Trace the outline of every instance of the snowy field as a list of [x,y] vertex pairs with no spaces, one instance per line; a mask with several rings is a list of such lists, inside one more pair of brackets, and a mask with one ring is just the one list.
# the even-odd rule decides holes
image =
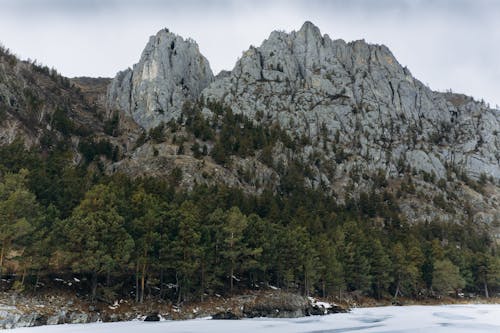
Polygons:
[[186,333],[190,332],[217,333],[272,333],[305,333],[378,332],[382,333],[437,332],[465,332],[469,333],[478,332],[500,332],[500,304],[498,305],[469,305],[388,307],[353,309],[351,313],[309,317],[294,319],[249,319],[232,321],[226,320],[221,321],[202,319],[183,321],[142,322],[138,321],[114,323],[99,323],[49,326],[15,329],[10,331],[17,333],[129,333],[137,332],[142,333]]

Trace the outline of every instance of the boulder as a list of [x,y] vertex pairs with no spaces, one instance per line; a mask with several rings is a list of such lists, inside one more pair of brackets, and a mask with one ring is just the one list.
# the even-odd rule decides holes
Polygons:
[[147,315],[144,320],[144,321],[151,322],[156,321],[160,321],[160,317],[158,313],[153,313],[148,315]]
[[283,292],[275,293],[258,296],[255,300],[244,304],[243,311],[242,310],[244,316],[249,318],[260,317],[285,318],[293,318],[302,317],[306,315],[310,305],[308,299],[305,297],[295,294]]
[[67,314],[65,310],[62,310],[57,313],[47,318],[47,325],[51,325],[64,324],[66,321],[66,314]]
[[217,313],[213,315],[212,314],[212,319],[217,320],[237,320],[242,318],[230,311],[224,311],[222,312]]
[[90,318],[88,314],[87,313],[79,312],[71,312],[67,318],[67,322],[73,324],[77,324],[86,323],[90,322]]

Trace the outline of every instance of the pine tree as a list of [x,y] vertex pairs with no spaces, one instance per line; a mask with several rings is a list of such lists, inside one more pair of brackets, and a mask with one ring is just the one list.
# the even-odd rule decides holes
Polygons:
[[339,292],[345,289],[344,273],[343,268],[338,259],[338,254],[335,245],[323,234],[318,240],[316,244],[316,248],[319,255],[320,264],[319,267],[319,279],[321,284],[322,296],[326,297],[336,292]]
[[376,298],[380,299],[383,291],[387,290],[388,287],[391,282],[391,278],[390,274],[391,268],[391,261],[389,257],[386,253],[379,239],[375,239],[372,244],[372,253],[370,267],[370,273],[372,277],[372,281],[373,291]]
[[219,261],[218,253],[220,246],[220,242],[221,238],[220,233],[221,226],[224,220],[224,212],[219,208],[207,216],[207,223],[201,224],[201,236],[200,241],[202,250],[200,266],[200,288],[201,301],[204,301],[204,294],[212,294],[224,284],[220,282],[221,269]]
[[[486,275],[486,280],[490,288],[500,287],[500,257],[492,255],[488,255],[488,271]],[[485,295],[488,296],[490,295]]]
[[348,288],[353,291],[357,290],[365,292],[370,290],[371,275],[370,274],[370,263],[367,257],[363,254],[361,250],[356,244],[350,242],[346,244],[343,252],[343,256],[344,266],[346,281]]
[[392,269],[392,278],[395,284],[394,298],[397,298],[401,294],[406,293],[409,295],[416,292],[419,279],[420,272],[418,265],[422,262],[421,255],[418,248],[412,248],[411,245],[409,251],[406,250],[402,244],[399,242],[392,247],[391,255]]
[[245,265],[245,269],[248,271],[250,283],[252,287],[256,286],[257,281],[269,282],[269,271],[273,266],[276,261],[275,256],[276,233],[275,228],[271,223],[255,214],[248,215],[248,227],[246,228],[244,237],[248,245],[252,249],[259,249],[254,257]]
[[228,160],[228,157],[223,143],[219,140],[217,140],[211,152],[211,155],[215,162],[222,165],[226,164]]
[[145,286],[145,280],[148,274],[148,268],[154,264],[155,254],[154,250],[157,248],[160,237],[158,230],[159,225],[161,222],[160,209],[160,205],[156,197],[150,194],[146,194],[142,187],[132,197],[132,204],[136,210],[137,217],[133,220],[132,225],[133,234],[135,241],[136,278],[137,280],[140,276],[140,291],[136,282],[136,301],[143,303]]
[[415,295],[420,287],[426,286],[425,285],[422,272],[424,264],[426,260],[423,252],[421,243],[413,237],[410,237],[410,239],[407,243],[407,260],[409,264],[407,269],[408,277],[408,282],[403,286],[411,291]]
[[303,291],[305,296],[309,296],[315,285],[318,279],[317,268],[319,265],[319,256],[313,245],[305,227],[295,227],[292,234],[295,236],[296,250],[296,255],[298,262],[298,273],[300,273],[302,277]]
[[490,294],[490,288],[500,285],[500,258],[486,253],[480,253],[475,255],[476,262],[477,268],[476,267],[477,273],[478,284],[482,286],[486,298],[489,298]]
[[34,225],[41,216],[40,208],[33,193],[30,193],[26,186],[28,174],[28,170],[22,169],[16,174],[6,174],[0,184],[0,241],[1,245],[0,254],[0,278],[3,272],[4,261],[10,250],[16,243],[20,241],[34,229]]
[[128,263],[135,242],[124,228],[124,218],[117,213],[116,206],[116,196],[108,185],[97,185],[86,193],[85,197],[74,210],[70,218],[65,221],[65,232],[67,239],[63,249],[67,251],[71,264],[73,271],[91,274],[92,280],[91,296],[94,301],[97,293],[98,274],[109,274]]
[[348,221],[343,227],[343,231],[345,235],[345,242],[342,247],[341,251],[342,261],[344,269],[346,283],[349,290],[358,290],[364,292],[368,292],[371,288],[370,262],[367,255],[368,251],[366,247],[367,242],[362,231],[356,223],[352,221]]
[[243,239],[244,232],[248,224],[246,216],[242,214],[238,207],[232,207],[226,214],[224,225],[222,227],[222,234],[223,240],[221,252],[220,252],[224,262],[228,276],[231,294],[233,291],[234,285],[234,281],[236,278],[235,273],[241,265],[241,260],[249,253],[249,249]]
[[225,222],[225,212],[220,208],[216,208],[208,217],[208,223],[204,229],[204,242],[203,244],[204,248],[202,278],[202,289],[209,291],[213,291],[223,286],[224,284],[221,280],[225,270],[222,264],[222,258],[221,253],[223,246],[223,239],[222,228]]
[[[214,271],[219,275],[223,275],[229,279],[229,287],[231,294],[234,288],[234,280],[238,280],[237,273],[255,270],[259,265],[259,260],[262,250],[256,243],[254,248],[246,240],[245,234],[248,224],[248,219],[236,206],[225,212],[219,209],[215,210],[210,216],[209,221],[211,222],[213,238],[214,242],[212,250],[214,254]],[[218,266],[223,268],[219,271]]]
[[177,301],[179,303],[190,295],[192,288],[195,283],[201,260],[202,252],[202,247],[200,241],[201,237],[200,214],[198,209],[194,203],[190,201],[185,201],[180,207],[173,212],[173,218],[177,232],[171,244],[172,268],[175,270],[178,288]]
[[460,275],[458,267],[453,264],[448,258],[443,260],[438,260],[434,263],[434,267],[432,287],[437,291],[442,293],[446,293],[452,291],[456,292],[465,286],[465,281]]
[[21,284],[23,286],[26,276],[34,272],[36,277],[34,283],[34,290],[36,291],[41,273],[47,272],[49,269],[49,265],[52,255],[55,251],[57,242],[57,224],[61,222],[58,217],[60,214],[56,207],[51,205],[42,213],[41,218],[36,220],[33,224],[33,231],[23,239],[24,250],[20,259],[21,266],[23,266],[23,272],[21,280]]

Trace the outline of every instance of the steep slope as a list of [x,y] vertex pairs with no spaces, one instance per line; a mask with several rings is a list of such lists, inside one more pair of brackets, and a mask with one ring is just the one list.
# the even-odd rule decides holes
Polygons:
[[74,85],[80,90],[87,102],[94,105],[100,109],[104,110],[106,106],[106,95],[108,87],[111,82],[111,78],[102,78],[80,77],[76,77],[69,80]]
[[117,74],[110,85],[107,98],[107,105],[110,110],[121,110],[132,116],[135,121],[143,127],[148,129],[157,125],[162,121],[167,122],[180,116],[184,102],[196,99],[204,88],[213,80],[213,75],[208,62],[199,51],[197,44],[191,40],[186,40],[164,29],[151,37],[142,54],[139,62],[132,69],[128,69]]
[[[200,53],[195,43],[163,30],[151,38],[138,64],[115,77],[108,86],[107,79],[75,78],[70,81],[45,67],[20,61],[3,50],[0,65],[0,140],[4,145],[21,136],[28,146],[49,146],[57,141],[71,143],[75,164],[99,158],[108,173],[122,172],[132,176],[174,177],[180,187],[191,188],[196,184],[223,184],[242,189],[248,193],[261,193],[267,189],[284,195],[297,186],[324,190],[342,203],[367,193],[390,192],[398,197],[398,204],[404,216],[413,221],[472,219],[492,224],[500,221],[499,161],[500,157],[499,112],[464,95],[434,92],[412,77],[409,71],[401,66],[385,46],[370,45],[362,41],[347,43],[341,40],[332,40],[307,21],[297,33],[273,32],[261,46],[246,51],[233,70],[213,77],[207,61]],[[104,157],[96,147],[100,141],[109,142],[118,155]]]
[[[61,282],[73,292],[106,301],[106,309],[120,298],[141,303],[145,299],[187,302],[203,295],[232,293],[234,288],[262,289],[270,285],[312,294],[350,294],[392,299],[401,295],[418,298],[461,288],[474,293],[498,290],[498,246],[500,239],[500,211],[498,110],[493,110],[467,96],[430,91],[401,66],[386,47],[357,42],[333,41],[308,21],[298,32],[275,32],[259,47],[246,51],[233,70],[213,77],[206,61],[193,43],[164,30],[152,37],[138,65],[117,75],[108,85],[108,79],[66,78],[47,68],[17,59],[0,48],[0,184],[4,237],[1,245],[10,279],[0,279],[0,288],[22,291],[25,285],[37,288],[39,280],[52,281],[40,287],[49,290]],[[74,280],[54,279],[57,273]],[[17,137],[25,140],[7,146]]]
[[[496,179],[500,179],[500,113],[470,99],[459,105],[451,103],[449,96],[434,92],[413,77],[408,69],[402,67],[385,46],[370,45],[362,41],[347,43],[341,40],[331,40],[328,35],[322,36],[318,28],[307,21],[299,31],[288,34],[284,32],[274,32],[257,48],[251,48],[244,53],[229,76],[215,82],[202,93],[206,100],[219,101],[232,107],[233,111],[269,123],[277,122],[291,133],[304,135],[313,142],[322,141],[326,148],[325,152],[332,151],[339,145],[345,148],[343,153],[352,156],[341,163],[344,169],[351,170],[358,167],[364,170],[384,169],[391,175],[397,175],[402,165],[435,174],[439,179],[445,177],[447,165],[458,167],[472,177],[478,178],[483,173]],[[329,153],[329,159],[339,158],[335,154]]]
[[[244,53],[231,72],[220,73],[201,94],[201,104],[189,103],[180,111],[180,105],[173,111],[140,124],[148,128],[162,120],[177,119],[167,127],[155,128],[161,132],[161,140],[151,140],[151,135],[124,159],[110,166],[109,172],[121,171],[128,174],[166,176],[179,169],[182,173],[180,184],[188,188],[198,183],[221,183],[242,188],[250,193],[269,188],[282,194],[301,182],[308,188],[320,188],[333,195],[341,202],[364,193],[380,193],[387,191],[398,197],[398,204],[404,216],[412,221],[451,220],[473,219],[491,224],[500,221],[498,206],[500,195],[498,180],[500,176],[500,112],[463,95],[434,92],[413,77],[408,69],[399,64],[387,47],[358,41],[350,43],[331,39],[310,22],[306,22],[299,31],[288,33],[275,31],[258,48],[252,47]],[[156,104],[149,103],[150,94],[136,95],[136,120],[155,115]],[[213,133],[204,139],[192,131],[193,112],[201,116]],[[170,94],[170,85],[152,83],[147,76],[142,82],[136,74],[133,87],[146,85],[156,94]],[[226,109],[245,118],[228,134],[223,131],[234,118],[220,110]],[[253,131],[268,133],[265,146],[247,137]],[[157,54],[165,47],[159,44],[154,50],[150,41],[146,54]],[[167,32],[159,32],[167,38],[179,38]],[[221,146],[227,156],[223,161],[220,157]],[[113,82],[121,82],[122,73]],[[284,134],[270,135],[271,130]],[[205,154],[198,153],[204,145]],[[136,65],[135,70],[148,65]]]
[[54,70],[50,70],[46,67],[37,64],[19,60],[4,48],[0,52],[0,122],[0,144],[10,143],[17,137],[21,137],[29,147],[38,144],[43,137],[47,141],[51,135],[55,135],[60,137],[70,135],[87,135],[91,133],[102,131],[102,122],[98,120],[98,110],[84,99],[80,91],[73,86],[67,78],[61,76]]
[[35,62],[23,61],[10,53],[7,49],[0,48],[0,145],[9,144],[20,138],[25,146],[44,153],[55,150],[71,152],[73,163],[100,161],[105,164],[110,163],[112,150],[116,159],[135,145],[135,141],[141,133],[139,126],[125,115],[113,114],[106,118],[105,99],[109,79],[76,78],[69,79],[60,75],[53,69],[40,65]]

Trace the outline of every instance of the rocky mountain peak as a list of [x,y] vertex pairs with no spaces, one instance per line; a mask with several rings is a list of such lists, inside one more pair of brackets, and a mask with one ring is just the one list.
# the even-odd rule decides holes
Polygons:
[[321,33],[319,28],[312,23],[308,21],[306,21],[299,30],[290,34],[293,40],[295,38],[295,44],[305,45],[305,49],[309,49],[318,50],[317,46],[325,44],[324,43],[326,37],[329,40],[328,36],[323,37]]
[[[312,142],[321,142],[328,160],[338,160],[339,179],[354,169],[371,170],[384,169],[391,175],[397,175],[402,165],[443,178],[446,174],[446,166],[453,166],[476,178],[483,174],[500,179],[499,161],[497,152],[500,148],[499,129],[499,113],[480,103],[472,102],[466,105],[454,105],[442,94],[434,92],[413,77],[409,71],[400,64],[386,46],[369,44],[363,40],[347,43],[342,40],[333,40],[327,35],[322,36],[320,31],[312,22],[307,22],[298,30],[290,33],[275,31],[258,47],[251,47],[236,64],[231,74],[216,81],[203,91],[203,99],[213,101],[219,101],[232,108],[234,112],[244,114],[258,121],[278,124],[292,135],[305,137]],[[350,158],[340,158],[333,151],[340,148]],[[315,149],[313,145],[306,150],[310,152]],[[325,177],[319,174],[318,182]]]
[[130,69],[118,73],[110,85],[107,96],[107,106],[109,110],[122,110],[132,116],[135,121],[144,128],[151,128],[163,121],[166,122],[180,115],[184,102],[197,98],[203,89],[213,81],[214,77],[207,60],[200,52],[197,43],[190,39],[185,39],[171,32],[167,29],[162,29],[156,35],[151,36],[142,54],[139,62]]
[[301,27],[298,32],[300,34],[311,34],[312,36],[319,37],[321,38],[322,36],[319,28],[310,21],[305,21]]
[[336,175],[327,175],[318,169],[313,182],[330,184],[360,169],[370,174],[382,169],[390,176],[398,176],[403,168],[436,175],[438,179],[446,177],[447,169],[455,168],[475,178],[485,175],[500,179],[499,147],[499,112],[473,101],[465,104],[454,104],[446,95],[434,92],[413,77],[409,71],[401,65],[386,46],[370,44],[362,40],[347,43],[342,40],[333,40],[311,22],[305,22],[299,30],[290,32],[275,31],[257,47],[250,47],[237,62],[231,72],[225,72],[214,78],[207,61],[200,53],[196,43],[164,30],[151,37],[138,63],[132,68],[119,73],[112,82],[108,92],[107,103],[109,110],[122,110],[131,115],[136,122],[146,129],[179,117],[186,101],[200,99],[223,104],[257,122],[278,125],[293,136],[311,144],[304,148],[304,160],[314,151],[320,152],[327,161],[335,161]]

